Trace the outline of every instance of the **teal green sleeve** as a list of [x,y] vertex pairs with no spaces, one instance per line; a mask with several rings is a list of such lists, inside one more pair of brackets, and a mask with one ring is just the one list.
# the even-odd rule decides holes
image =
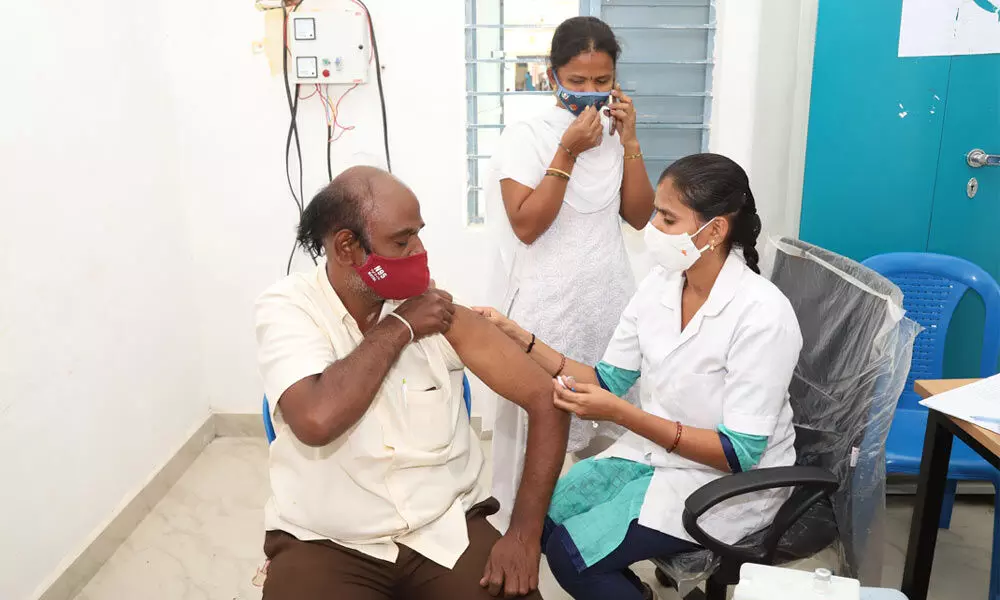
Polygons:
[[626,394],[640,377],[640,371],[633,371],[620,368],[601,361],[596,367],[597,377],[601,387],[617,396],[622,397]]
[[767,446],[768,438],[767,436],[745,434],[734,432],[723,425],[719,425],[718,429],[720,433],[726,436],[731,443],[742,471],[748,471],[758,464]]

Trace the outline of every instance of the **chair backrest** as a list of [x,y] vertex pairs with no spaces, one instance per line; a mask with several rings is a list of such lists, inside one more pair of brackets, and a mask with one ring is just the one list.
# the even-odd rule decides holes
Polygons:
[[947,332],[958,303],[970,288],[980,295],[986,310],[983,343],[978,375],[985,377],[995,374],[1000,353],[1000,287],[990,275],[978,266],[961,258],[931,253],[889,253],[868,258],[863,264],[885,276],[901,288],[904,295],[903,304],[908,316],[922,325],[925,329],[916,339],[909,376],[899,402],[900,408],[923,408],[918,405],[920,399],[913,389],[913,381],[921,379],[942,379]]
[[[269,444],[273,442],[276,436],[271,417],[269,402],[266,394],[263,398],[263,421],[266,437]],[[463,373],[463,397],[468,416],[471,416],[471,386],[467,375]]]
[[903,387],[918,326],[903,316],[901,291],[888,279],[854,261],[798,240],[782,239],[774,242],[778,249],[771,279],[790,301],[797,315],[804,345],[789,390],[796,431],[796,450],[799,464],[822,466],[832,471],[841,482],[841,488],[832,498],[839,536],[844,546],[848,570],[855,573],[861,564],[871,559],[868,549],[883,542],[879,536],[872,536],[871,524],[884,519],[884,448],[896,401]]

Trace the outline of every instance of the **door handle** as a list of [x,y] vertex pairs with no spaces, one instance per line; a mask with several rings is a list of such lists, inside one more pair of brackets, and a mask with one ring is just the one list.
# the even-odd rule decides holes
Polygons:
[[979,168],[987,166],[1000,166],[1000,155],[991,155],[980,149],[974,149],[967,154],[967,164],[973,168]]

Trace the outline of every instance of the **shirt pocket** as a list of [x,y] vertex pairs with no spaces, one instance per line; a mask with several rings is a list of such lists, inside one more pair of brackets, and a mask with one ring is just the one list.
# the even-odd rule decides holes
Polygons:
[[407,391],[405,403],[406,425],[405,437],[412,448],[419,451],[432,452],[439,451],[449,446],[454,438],[455,424],[458,415],[452,398],[443,390],[439,388],[425,391]]

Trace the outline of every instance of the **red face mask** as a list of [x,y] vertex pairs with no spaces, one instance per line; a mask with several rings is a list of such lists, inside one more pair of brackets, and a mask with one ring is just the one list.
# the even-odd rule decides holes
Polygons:
[[404,300],[421,294],[428,290],[430,280],[427,253],[424,252],[401,258],[390,258],[371,253],[363,266],[354,268],[364,282],[381,298],[391,300]]

